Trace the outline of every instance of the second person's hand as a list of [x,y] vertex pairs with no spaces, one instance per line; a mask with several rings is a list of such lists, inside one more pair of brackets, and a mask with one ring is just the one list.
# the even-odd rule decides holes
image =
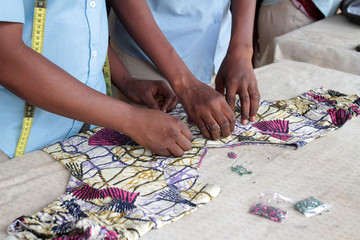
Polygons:
[[224,97],[208,85],[197,80],[191,82],[191,85],[187,86],[182,86],[180,90],[179,89],[175,90],[180,101],[184,109],[190,118],[198,127],[205,138],[219,140],[220,136],[225,137],[229,136],[234,129],[235,125],[235,117],[234,113],[226,102]]
[[123,81],[120,86],[121,87],[120,91],[131,101],[136,104],[145,105],[152,109],[156,109],[160,110],[164,112],[170,111],[175,108],[178,102],[178,99],[171,89],[169,87],[165,81],[157,80],[143,80],[131,78]]
[[251,64],[251,57],[247,57],[242,55],[228,54],[223,61],[216,77],[216,90],[221,94],[226,96],[226,100],[233,111],[235,110],[236,95],[239,95],[241,106],[241,124],[247,124],[249,120],[252,121],[256,121],[256,115],[259,107],[260,97],[256,79],[253,68]]

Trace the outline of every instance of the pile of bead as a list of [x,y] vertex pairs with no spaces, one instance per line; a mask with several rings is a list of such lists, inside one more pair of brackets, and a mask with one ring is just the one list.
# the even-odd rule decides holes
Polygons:
[[235,166],[237,167],[231,167],[231,169],[232,171],[237,173],[241,176],[247,174],[252,174],[252,171],[249,171],[244,167],[240,165]]
[[250,208],[250,213],[257,215],[262,216],[269,219],[277,222],[281,222],[286,218],[287,214],[287,212],[282,210],[279,208],[271,206],[266,205],[262,203],[257,203]]
[[303,200],[296,203],[294,207],[295,209],[302,213],[310,211],[318,207],[323,204],[319,201],[319,200],[312,196],[308,198]]
[[228,152],[227,156],[232,159],[236,159],[237,158],[237,154],[233,152]]
[[329,204],[325,204],[321,202],[317,199],[315,197],[311,196],[311,197],[305,199],[301,201],[298,201],[294,206],[295,209],[302,213],[307,217],[310,217],[320,213],[324,210],[330,207],[330,205]]

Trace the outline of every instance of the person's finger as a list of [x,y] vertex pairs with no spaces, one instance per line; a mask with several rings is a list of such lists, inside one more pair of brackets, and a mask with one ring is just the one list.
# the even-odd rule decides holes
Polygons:
[[220,131],[218,123],[216,121],[212,115],[206,115],[208,116],[203,116],[202,118],[206,125],[206,127],[212,138],[212,139],[217,140],[221,139],[220,138]]
[[240,93],[239,94],[240,99],[241,103],[241,123],[243,124],[247,124],[249,119],[250,103],[250,98],[248,94],[247,89],[242,89]]
[[158,101],[158,103],[162,103],[160,105],[161,111],[165,112],[168,111],[172,110],[176,105],[178,101],[178,100],[175,94],[174,93],[168,86],[164,81],[158,81],[157,84],[157,88],[153,90],[153,94],[155,94],[160,98],[161,96],[161,101]]
[[[220,128],[222,137],[226,137],[230,135],[231,131],[230,130],[230,123],[228,119],[223,113],[219,111],[214,113],[213,116],[215,119],[217,123]],[[228,107],[227,105],[226,107]]]
[[258,88],[251,90],[250,91],[250,121],[254,122],[255,120],[256,122],[256,117],[259,106],[260,100],[260,95],[257,89]]
[[168,107],[171,102],[171,96],[165,96],[165,99],[163,98],[162,97],[162,101],[158,101],[158,102],[160,106],[161,111],[166,112]]
[[192,143],[191,141],[193,136],[191,131],[190,130],[184,123],[179,120],[178,119],[180,126],[180,132],[175,139],[176,142],[179,147],[181,147],[182,150],[186,151],[192,148]]
[[220,94],[224,96],[224,91],[225,87],[223,78],[218,74],[215,79],[215,90],[220,93]]
[[170,104],[169,105],[167,109],[167,111],[170,111],[174,109],[178,103],[179,101],[179,100],[174,94],[174,97]]
[[165,112],[171,110],[175,107],[177,103],[177,99],[175,95],[174,94],[170,94],[166,96],[165,95],[165,100],[164,100],[162,105],[161,106],[161,110]]
[[201,133],[205,138],[210,139],[211,137],[211,135],[209,131],[205,122],[201,119],[197,119],[196,123],[194,120],[195,123],[198,127]]
[[150,108],[153,109],[160,109],[159,103],[158,102],[153,95],[149,94],[145,94],[143,97],[142,101]]
[[227,119],[229,123],[229,128],[231,133],[233,132],[235,128],[236,118],[234,111],[228,110],[225,107],[225,111],[224,109],[223,113]]
[[190,140],[183,135],[176,141],[176,142],[179,147],[184,151],[187,151],[191,149],[192,148],[192,144]]
[[226,100],[228,104],[233,112],[235,111],[236,92],[236,90],[235,86],[227,86],[226,91]]
[[[190,131],[188,127],[187,128],[186,126],[182,128],[181,131],[182,135],[184,136],[190,141],[192,140],[193,136],[192,132]],[[190,143],[191,145],[191,142]]]
[[168,149],[164,148],[160,149],[153,149],[151,150],[150,148],[151,151],[156,153],[157,154],[161,156],[165,156],[168,157],[172,156],[172,154]]
[[177,144],[172,144],[168,149],[171,153],[173,155],[177,157],[181,157],[184,153],[184,150]]

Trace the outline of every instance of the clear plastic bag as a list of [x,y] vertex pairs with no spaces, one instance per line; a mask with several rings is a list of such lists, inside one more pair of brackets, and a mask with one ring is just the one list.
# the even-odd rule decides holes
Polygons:
[[256,215],[262,216],[271,220],[278,222],[282,222],[288,216],[288,212],[282,209],[285,207],[286,208],[294,204],[295,200],[291,198],[283,196],[277,193],[271,192],[261,192],[259,199],[259,201],[252,205],[249,212]]
[[325,204],[321,202],[317,199],[315,197],[311,196],[311,197],[305,199],[297,202],[294,206],[295,209],[302,213],[307,217],[311,217],[320,213],[325,210],[330,208],[331,206],[331,204]]

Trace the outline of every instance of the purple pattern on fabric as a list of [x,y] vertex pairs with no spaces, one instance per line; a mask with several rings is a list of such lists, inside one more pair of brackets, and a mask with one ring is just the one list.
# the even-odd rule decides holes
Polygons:
[[105,205],[101,208],[101,211],[106,210],[112,211],[115,212],[126,212],[131,210],[137,207],[132,203],[130,203],[117,199],[113,199],[109,204]]
[[75,203],[74,199],[70,200],[67,200],[62,203],[61,206],[65,208],[70,214],[76,218],[84,218],[88,217],[87,214],[86,214],[82,211],[80,206],[79,205]]
[[51,239],[53,240],[80,240],[89,239],[89,238],[91,235],[91,228],[89,228],[89,229],[86,233],[69,236],[67,236],[56,238]]
[[289,132],[289,121],[285,120],[278,120],[280,119],[276,120],[263,121],[252,124],[252,126],[262,131],[261,134],[265,134],[281,140],[287,140],[292,137],[291,136],[290,134],[286,134]]
[[78,198],[85,200],[94,199],[98,198],[103,199],[107,197],[110,197],[123,200],[124,201],[130,203],[134,203],[139,193],[131,193],[127,191],[117,188],[113,187],[101,189],[97,189],[93,188],[88,185],[85,184],[85,185],[73,191],[72,190],[72,194]]
[[191,120],[189,119],[191,118],[187,117],[187,123],[191,126],[196,124]]
[[53,232],[59,235],[63,235],[68,233],[71,228],[72,230],[74,223],[72,222],[68,222],[64,223],[60,225],[56,225],[50,229],[53,231]]
[[273,133],[272,133],[263,133],[261,134],[266,134],[278,139],[286,141],[287,140],[292,137],[290,134]]
[[175,203],[176,204],[178,204],[179,203],[188,205],[192,207],[196,207],[197,205],[185,199],[180,196],[179,195],[179,194],[174,191],[170,189],[167,189],[159,193],[157,200],[163,200]]
[[206,148],[203,154],[202,154],[197,166],[198,169],[201,165],[204,158],[207,153],[207,149]]
[[334,125],[339,127],[346,123],[350,118],[351,120],[351,116],[350,112],[343,109],[331,109],[326,112],[330,115],[331,119],[331,120]]
[[252,126],[256,127],[256,128],[265,132],[284,133],[288,133],[289,131],[289,121],[285,120],[280,120],[279,119],[275,120],[263,121],[252,124]]
[[101,130],[92,136],[90,137],[88,141],[89,145],[93,145],[97,146],[99,145],[103,146],[114,145],[120,145],[118,146],[127,145],[139,145],[135,142],[129,137],[125,135],[110,129],[105,128]]
[[317,95],[310,93],[306,94],[310,96],[313,98],[313,99],[319,102],[324,102],[328,103],[332,105],[336,105],[338,103],[335,101],[330,100],[323,96]]

